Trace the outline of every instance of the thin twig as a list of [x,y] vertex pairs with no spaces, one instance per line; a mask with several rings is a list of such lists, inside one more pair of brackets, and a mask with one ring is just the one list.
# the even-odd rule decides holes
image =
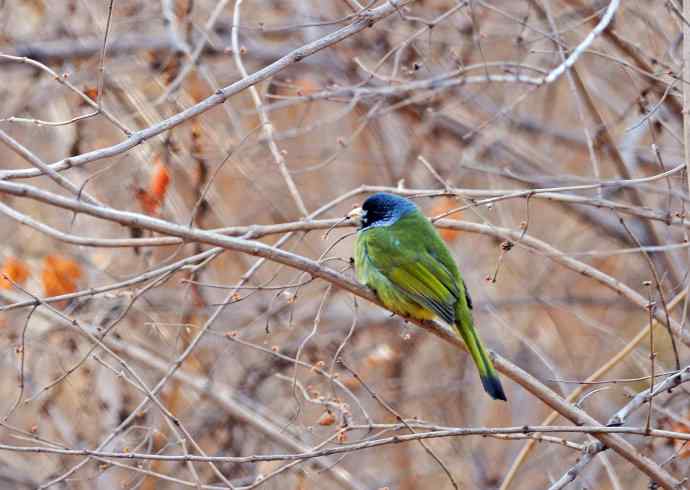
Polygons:
[[[373,398],[390,413],[402,424],[406,427],[411,434],[417,434],[417,431],[409,424],[405,420],[399,413],[378,394],[367,385],[361,378],[357,372],[350,367],[340,358],[340,363],[346,370],[352,374],[354,378],[358,381]],[[450,481],[452,486],[457,490],[459,490],[460,487],[454,477],[447,465],[443,461],[421,438],[418,441],[424,451],[432,457],[441,468]]]
[[[262,107],[262,101],[257,89],[252,85],[249,90],[260,117],[260,121],[267,140],[270,151],[276,164],[301,215],[304,217],[308,215],[304,202],[294,181],[288,170],[283,152],[279,149],[273,137],[273,126],[267,114]],[[240,20],[240,10],[243,0],[236,0],[234,10],[232,34],[232,44],[233,56],[235,63],[243,78],[248,78],[248,74],[241,59],[242,51],[239,45],[238,33]]]

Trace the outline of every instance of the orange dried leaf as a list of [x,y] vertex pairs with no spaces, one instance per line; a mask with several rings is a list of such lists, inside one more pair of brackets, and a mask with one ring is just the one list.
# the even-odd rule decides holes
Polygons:
[[329,426],[334,424],[336,419],[335,418],[335,417],[332,413],[328,412],[324,412],[320,417],[318,420],[318,425],[323,426]]
[[167,85],[171,83],[177,76],[181,65],[179,56],[169,60],[167,64],[164,66],[162,71],[163,75],[164,83]]
[[307,77],[295,80],[295,85],[297,89],[297,94],[305,96],[312,95],[320,90],[319,86],[314,79]]
[[160,201],[152,196],[149,192],[143,189],[139,188],[135,190],[135,197],[139,203],[142,209],[146,214],[151,215],[156,215],[160,204]]
[[152,174],[149,189],[149,194],[160,202],[162,202],[165,196],[170,180],[170,175],[166,166],[159,160],[156,161],[154,170]]
[[0,270],[0,289],[7,289],[11,287],[13,282],[21,285],[25,282],[29,275],[29,271],[28,267],[25,263],[14,257],[7,257]]
[[203,130],[202,132],[202,127],[198,120],[194,120],[192,127],[191,133],[192,147],[192,153],[201,153],[202,150],[201,145],[201,141]]
[[201,101],[210,95],[211,93],[207,84],[204,79],[200,78],[197,72],[192,72],[187,81],[185,85],[185,91],[195,103]]
[[84,94],[89,98],[94,101],[96,101],[98,96],[98,91],[97,87],[93,86],[89,86],[84,89]]
[[[434,217],[445,214],[452,210],[458,208],[458,203],[455,199],[448,197],[444,197],[437,200],[431,212],[431,216]],[[452,242],[458,237],[460,233],[458,230],[448,229],[439,229],[439,232],[443,239],[448,242]],[[456,219],[460,217],[460,212],[455,212],[449,217]]]
[[81,278],[82,274],[81,268],[79,264],[71,259],[56,255],[48,255],[44,259],[42,274],[42,280],[45,296],[49,297],[54,296],[71,293],[77,291],[77,280]]
[[347,376],[342,378],[342,381],[343,385],[352,390],[358,388],[360,385],[356,378],[355,378],[351,376]]

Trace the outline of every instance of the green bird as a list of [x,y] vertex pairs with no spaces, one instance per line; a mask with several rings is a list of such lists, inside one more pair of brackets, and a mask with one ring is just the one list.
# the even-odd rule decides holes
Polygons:
[[507,400],[496,370],[474,327],[471,299],[454,259],[436,229],[411,200],[387,193],[377,193],[366,199],[362,206],[349,213],[348,217],[359,225],[355,248],[355,267],[358,280],[373,290],[385,307],[402,316],[422,320],[430,320],[438,317],[459,333],[477,367],[482,384],[486,392],[494,399]]

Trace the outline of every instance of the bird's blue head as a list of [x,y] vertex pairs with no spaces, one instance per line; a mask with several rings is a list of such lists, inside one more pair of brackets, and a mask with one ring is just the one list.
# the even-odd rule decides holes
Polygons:
[[406,198],[391,194],[380,192],[372,195],[366,199],[362,206],[361,216],[360,231],[370,227],[387,226],[393,224],[405,215],[418,209],[414,203]]

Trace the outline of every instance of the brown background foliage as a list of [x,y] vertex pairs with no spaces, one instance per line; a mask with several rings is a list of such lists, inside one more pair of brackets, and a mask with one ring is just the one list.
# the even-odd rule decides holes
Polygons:
[[[415,200],[430,217],[458,208],[451,218],[523,230],[660,302],[658,291],[642,284],[655,279],[637,241],[648,247],[687,243],[685,228],[592,205],[601,198],[672,216],[686,211],[687,179],[683,172],[656,181],[567,192],[591,199],[583,204],[523,197],[482,204],[466,197],[424,197],[424,191],[445,189],[418,157],[423,155],[448,188],[489,190],[534,189],[643,178],[684,164],[682,106],[682,23],[672,1],[622,2],[611,25],[593,42],[566,77],[539,87],[514,80],[520,76],[539,78],[562,62],[559,45],[569,54],[597,24],[609,2],[571,0],[473,1],[419,0],[354,36],[285,69],[256,86],[269,111],[279,149],[309,213],[362,184],[421,191]],[[231,456],[295,452],[209,394],[223,393],[309,448],[334,435],[344,423],[366,424],[360,406],[322,376],[289,360],[297,355],[310,366],[322,362],[327,372],[355,317],[357,326],[340,355],[370,389],[402,416],[451,427],[536,426],[551,411],[534,396],[505,379],[509,403],[494,402],[484,395],[468,356],[384,311],[315,279],[296,289],[308,276],[270,261],[249,279],[253,289],[239,290],[179,369],[190,378],[168,380],[158,397],[208,455]],[[254,102],[246,89],[224,103],[122,154],[62,173],[107,206],[206,228],[290,222],[303,218],[270,152]],[[551,256],[520,245],[502,253],[501,240],[489,235],[447,231],[443,234],[459,263],[475,303],[475,319],[486,344],[564,395],[601,366],[649,322],[649,313],[602,284],[555,263]],[[40,306],[0,311],[0,444],[95,449],[145,398],[116,359]],[[115,0],[103,66],[103,107],[134,131],[178,113],[242,77],[232,57],[233,2],[227,2],[211,28],[206,27],[218,0],[148,2]],[[244,275],[256,258],[227,251],[201,267],[178,271],[163,280],[53,304],[68,318],[106,330],[119,342],[116,352],[151,388],[177,359],[228,292]],[[208,249],[205,245],[105,248],[73,245],[51,238],[0,214],[0,256],[6,275],[40,298],[116,283]],[[119,143],[126,135],[102,115],[70,121],[92,111],[80,97],[37,67],[0,57],[0,128],[48,163]],[[0,54],[25,56],[46,64],[92,98],[97,97],[108,2],[7,0],[0,2]],[[251,74],[294,49],[352,22],[348,2],[255,0],[242,4],[239,37],[246,69]],[[327,461],[326,469],[307,461],[263,483],[263,488],[325,489],[339,487],[330,476],[332,464],[349,472],[366,488],[451,488],[447,475],[420,445],[412,442],[352,452]],[[465,488],[498,488],[525,442],[478,437],[453,437],[427,441]],[[59,485],[63,488],[183,488],[183,483],[157,478],[144,470],[190,482],[222,485],[208,464],[194,463],[196,477],[185,462],[116,461],[136,468],[116,466],[94,458]],[[150,237],[155,234],[2,193],[0,202],[67,233],[94,238]],[[107,446],[105,450],[182,454],[180,443],[158,408],[149,403]],[[74,456],[0,451],[0,488],[32,488],[56,478],[82,459]],[[521,467],[510,488],[546,488],[577,461],[578,450],[542,442]],[[587,465],[572,488],[646,488],[647,478],[609,450]],[[327,266],[348,271],[353,238],[343,227],[324,236],[323,229],[295,235],[283,248],[314,259],[328,252]],[[580,405],[603,423],[648,383],[641,381],[592,386]],[[666,301],[687,287],[688,249],[648,249]],[[688,474],[688,454],[682,442],[636,436],[626,438],[677,478]],[[683,388],[662,396],[651,416],[654,427],[687,432],[689,405]],[[375,423],[396,423],[395,419],[343,365],[334,370]],[[284,463],[225,463],[217,466],[234,485],[249,485]],[[649,343],[646,339],[604,378],[637,378],[649,375]],[[667,333],[656,329],[657,372],[675,368]],[[29,164],[8,145],[0,145],[0,171],[28,168]],[[173,94],[167,88],[186,67],[204,35],[209,39],[195,66]],[[434,79],[461,80],[454,87],[399,89],[403,84]],[[0,296],[5,306],[28,297],[5,279]],[[74,197],[46,177],[16,181]],[[362,196],[341,203],[319,218],[341,218]],[[368,439],[374,434],[363,430],[348,432],[332,445]],[[629,425],[645,425],[646,408],[635,413]],[[688,347],[679,342],[682,366],[688,364]],[[564,434],[570,441],[587,442],[585,435]],[[356,86],[356,95],[338,90]],[[273,245],[279,236],[260,238]]]

